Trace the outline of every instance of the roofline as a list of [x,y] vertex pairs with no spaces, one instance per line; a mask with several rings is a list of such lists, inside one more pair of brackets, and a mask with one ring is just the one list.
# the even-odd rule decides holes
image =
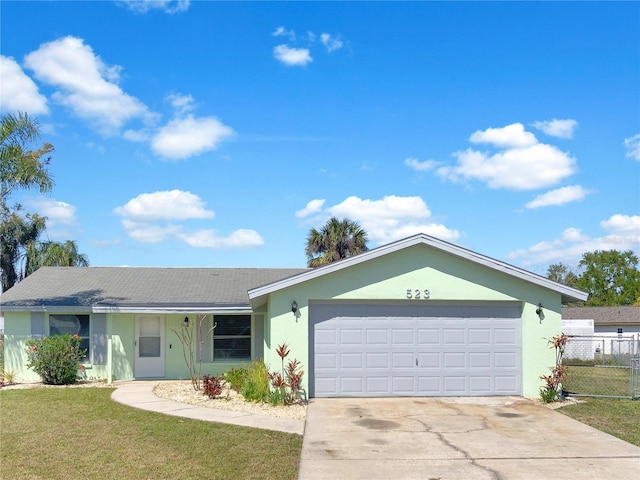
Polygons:
[[57,313],[105,313],[128,314],[182,314],[186,313],[197,314],[224,314],[237,313],[242,314],[253,313],[251,306],[233,306],[203,307],[177,306],[157,307],[97,306],[49,306],[36,305],[32,306],[19,306],[7,308],[3,308],[2,313],[15,312],[34,312]]
[[266,301],[266,296],[276,291],[289,287],[383,256],[411,246],[422,244],[429,246],[435,249],[492,269],[557,292],[562,295],[562,301],[586,301],[588,297],[587,293],[559,283],[536,274],[495,259],[480,254],[445,241],[421,233],[376,248],[346,259],[266,285],[252,289],[248,291],[249,298],[254,307]]

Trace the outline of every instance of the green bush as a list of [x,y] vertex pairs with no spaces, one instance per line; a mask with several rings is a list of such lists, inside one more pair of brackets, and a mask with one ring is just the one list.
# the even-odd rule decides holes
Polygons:
[[245,400],[255,402],[266,402],[269,398],[270,390],[267,367],[263,361],[254,360],[248,370],[246,378],[242,388],[241,392]]
[[54,385],[64,385],[76,383],[82,367],[80,363],[86,352],[80,348],[80,338],[76,335],[55,335],[39,339],[31,339],[26,342],[28,359],[27,366],[36,372],[41,378],[43,383]]
[[239,393],[241,392],[247,377],[249,371],[247,367],[243,367],[239,368],[233,368],[223,374],[223,376],[233,390]]

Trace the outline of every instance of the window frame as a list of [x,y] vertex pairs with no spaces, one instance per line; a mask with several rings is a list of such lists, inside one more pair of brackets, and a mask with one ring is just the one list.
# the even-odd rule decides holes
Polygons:
[[[91,314],[87,313],[65,313],[58,312],[54,313],[49,313],[47,320],[47,329],[49,336],[56,335],[65,334],[67,333],[52,333],[52,320],[56,317],[68,317],[72,316],[78,318],[79,323],[81,321],[79,317],[86,317],[88,324],[88,332],[84,335],[79,335],[82,330],[82,323],[80,326],[80,331],[75,334],[79,336],[81,343],[81,347],[84,340],[87,346],[85,354],[81,359],[81,364],[87,364],[91,363],[92,356],[92,329],[93,331]],[[72,332],[68,334],[74,335]]]
[[[249,334],[216,334],[216,328],[213,328],[211,346],[211,356],[212,362],[245,362],[251,360],[253,352],[253,334],[254,330],[253,319],[253,315],[249,314],[214,314],[212,317],[213,325],[217,325],[217,321],[220,317],[229,318],[241,318],[245,317],[248,322]],[[240,339],[249,339],[249,350],[246,356],[238,357],[230,356],[228,357],[216,358],[216,340],[237,340]]]

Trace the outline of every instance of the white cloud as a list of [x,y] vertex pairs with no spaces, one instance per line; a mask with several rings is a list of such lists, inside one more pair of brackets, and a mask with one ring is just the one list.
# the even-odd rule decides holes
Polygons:
[[545,266],[552,263],[561,262],[568,265],[577,265],[583,254],[597,250],[616,250],[621,251],[632,250],[639,254],[640,246],[640,216],[629,216],[616,214],[599,224],[607,233],[603,236],[592,238],[585,234],[578,228],[567,228],[561,233],[560,237],[553,240],[540,242],[530,247],[512,252],[506,258],[518,260],[524,266],[538,265]]
[[538,143],[524,148],[512,148],[492,155],[470,149],[454,153],[459,163],[455,166],[448,166],[437,169],[437,173],[443,178],[455,181],[470,179],[480,180],[487,183],[489,187],[498,189],[529,190],[550,187],[576,172],[575,159],[569,155],[550,145]]
[[25,57],[25,65],[33,71],[37,79],[60,89],[53,94],[54,99],[72,110],[77,116],[89,120],[104,134],[115,134],[127,122],[135,118],[141,118],[151,122],[155,117],[140,100],[125,93],[117,84],[121,67],[117,66],[108,67],[81,38],[68,36],[41,45],[38,50],[30,53]]
[[[433,221],[430,210],[421,197],[402,197],[391,195],[378,200],[362,199],[355,196],[349,197],[339,204],[325,208],[322,212],[317,209],[322,205],[314,204],[314,213],[321,213],[313,218],[314,222],[321,222],[332,216],[340,218],[348,218],[358,222],[368,234],[370,240],[377,245],[383,244],[418,233],[424,233],[438,237],[445,240],[454,241],[460,237],[460,233],[456,230],[450,229]],[[312,200],[301,212],[305,210],[314,202],[320,202],[320,200]]]
[[27,76],[19,65],[13,58],[0,55],[0,72],[1,76],[0,89],[0,111],[16,113],[19,111],[32,115],[49,114],[46,97],[39,93],[38,88],[31,78]]
[[432,170],[440,163],[433,160],[428,160],[421,162],[414,158],[410,157],[404,160],[404,164],[409,167],[416,171],[423,172]]
[[325,202],[325,199],[314,199],[307,203],[306,207],[295,212],[295,216],[298,218],[305,218],[321,211],[323,206]]
[[180,221],[207,219],[212,219],[216,215],[213,211],[205,208],[205,202],[198,196],[189,192],[177,190],[141,194],[131,200],[124,205],[114,209],[114,213],[123,217],[122,225],[129,237],[141,243],[157,243],[169,240],[179,240],[192,247],[201,248],[250,248],[264,245],[264,240],[255,230],[239,229],[226,236],[221,236],[211,229],[203,229],[192,231],[186,231],[183,225],[175,222]]
[[627,150],[626,157],[629,158],[640,161],[640,134],[637,134],[624,140],[624,144]]
[[169,239],[179,234],[182,230],[181,226],[172,224],[160,225],[151,224],[144,222],[138,222],[127,219],[123,219],[122,224],[128,236],[133,239],[142,243],[159,243]]
[[63,225],[68,226],[74,225],[77,223],[76,214],[76,207],[68,203],[50,198],[36,198],[34,199],[28,199],[25,201],[25,205],[36,211],[41,215],[47,217],[47,227],[55,227]]
[[309,49],[303,48],[294,48],[284,44],[275,46],[273,52],[276,59],[285,65],[290,66],[304,66],[313,61]]
[[533,122],[533,126],[548,135],[560,138],[569,139],[573,138],[573,133],[578,124],[576,120],[570,119],[553,119],[549,121],[539,121]]
[[123,132],[122,137],[126,140],[134,142],[145,142],[149,140],[150,136],[148,130],[127,130]]
[[177,236],[192,247],[221,249],[230,248],[252,248],[264,245],[264,239],[255,230],[245,229],[239,229],[226,236],[220,236],[213,230],[201,230],[189,233],[182,233]]
[[121,0],[121,3],[125,4],[129,9],[137,13],[146,13],[153,10],[161,10],[168,14],[173,14],[189,10],[190,0]]
[[328,52],[332,52],[341,49],[343,46],[343,42],[338,38],[333,38],[330,34],[326,33],[321,33],[320,37],[322,44],[326,47]]
[[181,116],[189,112],[194,110],[194,98],[190,95],[186,95],[178,93],[172,93],[167,95],[166,99],[171,105],[175,109],[176,115]]
[[142,222],[213,218],[216,214],[212,211],[206,209],[204,201],[198,196],[189,192],[177,190],[170,191],[160,191],[152,193],[143,193],[130,200],[124,205],[114,209],[114,213],[133,221]]
[[151,141],[151,148],[157,154],[171,160],[180,160],[209,151],[215,150],[221,142],[234,136],[235,133],[233,129],[223,124],[216,117],[195,117],[191,114],[183,118],[176,118],[160,129]]
[[525,131],[524,126],[520,123],[513,124],[499,128],[489,128],[483,131],[478,130],[471,135],[469,140],[473,143],[488,143],[500,148],[515,148],[528,147],[537,143],[537,139],[532,133]]
[[549,206],[557,206],[576,201],[580,201],[584,199],[589,192],[589,191],[578,185],[569,186],[550,191],[540,195],[530,202],[526,204],[526,207],[530,209]]
[[286,30],[284,26],[281,26],[276,28],[274,32],[273,31],[272,36],[277,37],[283,36],[288,38],[292,42],[296,40],[296,35],[294,30]]
[[640,235],[640,215],[630,216],[618,214],[615,214],[608,219],[600,222],[600,227],[609,232],[616,234],[623,234]]

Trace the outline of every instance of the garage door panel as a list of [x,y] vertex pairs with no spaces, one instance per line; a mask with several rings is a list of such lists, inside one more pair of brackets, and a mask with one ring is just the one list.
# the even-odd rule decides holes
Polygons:
[[400,329],[394,328],[392,331],[392,346],[407,345],[414,345],[415,343],[414,333],[415,333],[413,328],[409,329]]
[[368,376],[366,379],[366,392],[373,394],[377,394],[383,396],[389,393],[390,387],[390,380],[388,376]]
[[465,345],[466,341],[465,329],[461,329],[443,328],[443,345]]
[[405,395],[417,396],[460,395],[505,395],[520,394],[522,381],[521,332],[521,308],[512,305],[470,306],[450,306],[436,305],[435,310],[424,303],[408,305],[312,304],[310,309],[311,371],[310,396],[382,396]]
[[450,395],[463,395],[466,390],[466,376],[443,376],[443,393]]
[[432,345],[440,343],[440,329],[436,329],[432,328],[428,329],[422,328],[418,328],[418,345]]
[[404,368],[412,368],[414,364],[414,359],[415,357],[413,352],[391,352],[392,367],[393,369]]
[[336,369],[338,366],[337,358],[337,354],[333,353],[327,353],[323,354],[318,352],[315,357],[315,364],[316,368],[321,369]]
[[392,393],[398,395],[407,395],[415,393],[415,378],[412,374],[411,376],[396,376],[392,377]]
[[365,369],[388,369],[390,364],[390,359],[389,361],[390,354],[386,352],[382,352],[378,353],[367,353],[365,357],[366,360],[365,365]]
[[491,345],[491,330],[489,327],[480,329],[476,328],[469,328],[468,333],[469,345]]
[[363,360],[362,358],[363,354],[359,353],[341,353],[340,356],[340,367],[343,369],[363,369]]
[[469,391],[476,395],[482,395],[487,394],[493,390],[492,381],[492,377],[487,375],[488,376],[469,376]]
[[515,353],[511,352],[496,352],[494,355],[494,365],[496,369],[503,368],[516,368],[518,364],[519,357]]
[[364,394],[363,384],[364,380],[362,377],[340,377],[340,383],[341,391],[346,394],[356,394],[360,395]]
[[368,327],[366,331],[366,345],[389,345],[389,329],[373,328]]
[[495,341],[493,342],[497,345],[515,345],[520,342],[518,342],[518,337],[515,328],[496,328],[494,331]]
[[348,328],[350,329],[341,329],[339,339],[340,337],[340,344],[344,346],[353,345],[357,345],[359,346],[363,344],[363,339],[362,330],[358,329]]
[[440,376],[418,376],[418,390],[426,395],[436,395],[441,394],[442,390],[442,384]]
[[466,368],[466,356],[465,352],[445,352],[443,355],[443,369],[462,368]]
[[470,352],[468,355],[469,362],[468,363],[470,369],[477,368],[491,368],[491,360],[492,356],[490,352]]
[[494,379],[495,387],[495,391],[500,394],[509,394],[516,389],[518,384],[518,380],[516,376],[495,376]]
[[418,352],[417,356],[418,360],[418,367],[422,369],[423,368],[434,368],[438,369],[441,368],[441,354],[438,352],[427,352],[429,353],[422,352]]

